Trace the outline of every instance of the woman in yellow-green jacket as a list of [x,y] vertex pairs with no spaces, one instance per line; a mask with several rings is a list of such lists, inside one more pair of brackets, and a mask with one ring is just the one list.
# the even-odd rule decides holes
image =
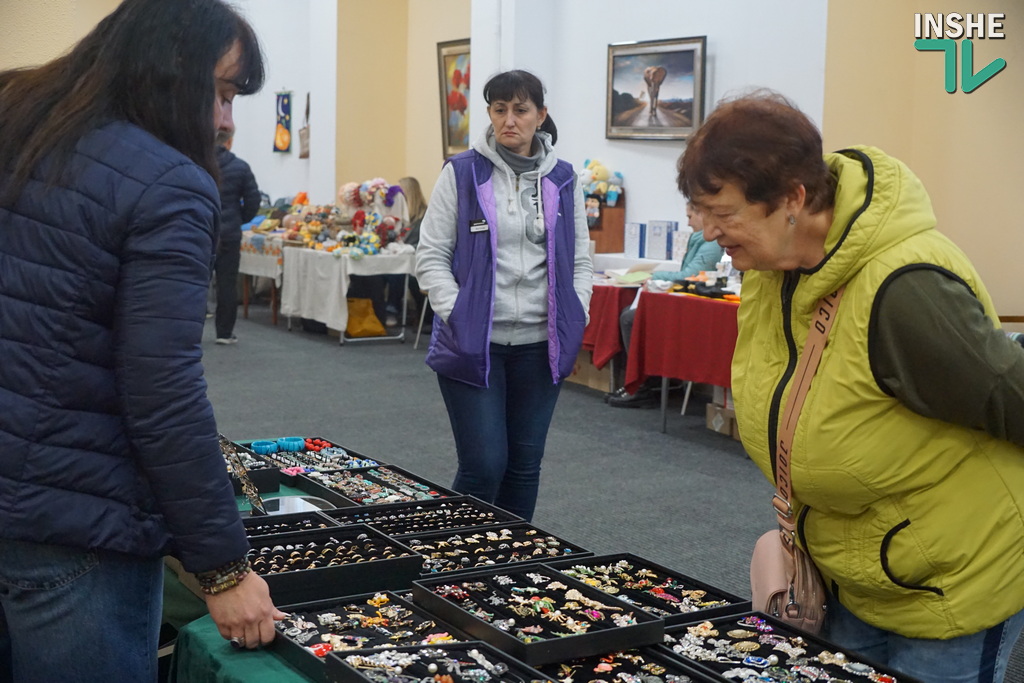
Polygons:
[[732,376],[737,418],[746,451],[772,481],[779,421],[817,301],[846,284],[832,332],[799,419],[793,445],[791,471],[800,542],[814,560],[831,592],[826,636],[843,647],[925,681],[1001,681],[1009,654],[1024,622],[1024,420],[1024,350],[1001,333],[989,294],[965,254],[936,230],[936,220],[923,184],[903,163],[871,147],[857,147],[822,156],[820,134],[809,119],[781,96],[765,92],[722,103],[691,139],[679,164],[678,188],[702,211],[706,239],[717,241],[745,274]]

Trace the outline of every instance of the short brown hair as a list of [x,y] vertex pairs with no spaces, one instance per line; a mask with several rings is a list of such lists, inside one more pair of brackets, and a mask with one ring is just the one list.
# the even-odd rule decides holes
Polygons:
[[677,181],[679,189],[687,198],[718,193],[724,182],[737,183],[748,201],[766,204],[770,213],[776,209],[788,193],[801,183],[806,188],[808,208],[813,214],[832,205],[834,200],[834,180],[823,159],[821,136],[813,122],[785,97],[770,90],[759,91],[721,103],[691,138],[679,160]]

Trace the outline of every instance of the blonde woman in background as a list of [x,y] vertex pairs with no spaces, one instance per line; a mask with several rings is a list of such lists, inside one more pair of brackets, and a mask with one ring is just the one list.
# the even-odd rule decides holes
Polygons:
[[[409,213],[410,229],[403,240],[406,244],[416,247],[419,241],[420,226],[427,207],[427,202],[422,192],[419,181],[414,177],[409,176],[401,178],[398,182],[405,196]],[[387,305],[388,317],[397,316],[400,310],[404,294],[403,287],[405,275],[386,275],[388,284]],[[408,288],[416,304],[417,316],[424,305],[426,297],[419,287],[418,282],[414,276],[409,276]],[[429,310],[425,322],[428,326],[432,319]]]

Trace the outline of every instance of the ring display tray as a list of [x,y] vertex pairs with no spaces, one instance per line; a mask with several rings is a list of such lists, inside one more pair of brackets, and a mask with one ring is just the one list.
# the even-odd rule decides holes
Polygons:
[[[348,527],[329,528],[320,531],[285,534],[252,540],[250,554],[254,570],[266,580],[275,604],[297,603],[373,591],[405,588],[418,576],[423,558],[405,545],[365,525],[355,525]],[[275,571],[271,560],[278,557],[283,558]],[[285,568],[290,561],[294,569]],[[362,552],[379,554],[364,556]]]
[[376,592],[346,597],[287,605],[280,608],[291,616],[287,619],[276,623],[278,634],[272,644],[276,652],[305,675],[318,682],[327,680],[326,657],[328,652],[343,654],[406,646],[430,646],[445,643],[465,642],[471,640],[467,635],[392,592]]
[[660,643],[664,632],[664,621],[614,600],[611,596],[541,565],[530,565],[523,567],[513,566],[450,577],[423,579],[413,583],[413,601],[464,631],[532,666]]
[[681,658],[724,683],[733,683],[736,679],[736,670],[748,669],[755,672],[751,677],[763,674],[779,680],[870,680],[876,683],[922,683],[916,679],[842,651],[838,646],[763,613],[749,612],[667,628],[661,646],[668,655]]
[[601,589],[624,601],[665,620],[667,626],[684,623],[691,623],[696,619],[709,619],[724,615],[749,612],[751,608],[750,601],[633,554],[622,553],[545,563],[572,577]]
[[388,535],[412,535],[498,525],[522,521],[519,517],[472,496],[456,496],[449,498],[371,506],[349,507],[325,513],[343,526],[356,523],[366,524]]
[[347,469],[308,473],[297,476],[294,485],[304,491],[326,499],[341,507],[379,505],[402,502],[434,500],[459,496],[455,492],[411,473],[399,467],[385,466]]
[[577,658],[538,666],[539,671],[561,683],[572,683],[586,679],[588,683],[646,683],[655,679],[667,683],[716,683],[716,679],[680,659],[668,656],[656,647],[643,647],[635,649]]
[[332,653],[328,655],[326,664],[329,678],[333,683],[382,683],[397,675],[403,675],[408,679],[444,681],[454,683],[555,683],[551,679],[532,668],[483,642],[471,641],[466,643],[453,643],[427,647],[403,647],[376,653],[379,657],[387,657],[387,652],[392,654],[391,661],[400,660],[403,655],[415,654],[418,658],[400,669],[401,673],[396,672],[394,666],[367,667],[367,656],[359,654]]
[[525,522],[521,522],[490,527],[438,532],[430,534],[409,534],[397,537],[424,557],[423,574],[428,575],[481,570],[494,566],[530,564],[566,557],[579,558],[591,556],[589,551]]

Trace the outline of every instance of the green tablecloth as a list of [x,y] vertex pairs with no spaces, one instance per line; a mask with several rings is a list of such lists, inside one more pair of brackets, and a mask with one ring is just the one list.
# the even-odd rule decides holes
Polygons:
[[[184,587],[173,572],[167,571],[165,575],[164,598],[164,621],[179,629],[169,679],[181,683],[259,683],[263,681],[277,683],[304,683],[310,680],[274,654],[272,650],[236,650],[222,637],[207,612],[204,602]],[[278,492],[263,494],[264,498],[304,495],[304,491],[283,485]],[[247,514],[250,507],[245,497],[238,497],[238,508]]]
[[273,649],[263,650],[239,650],[231,647],[230,643],[222,638],[211,617],[207,615],[184,626],[179,632],[171,667],[170,680],[179,683],[306,683],[310,680],[273,653]]

